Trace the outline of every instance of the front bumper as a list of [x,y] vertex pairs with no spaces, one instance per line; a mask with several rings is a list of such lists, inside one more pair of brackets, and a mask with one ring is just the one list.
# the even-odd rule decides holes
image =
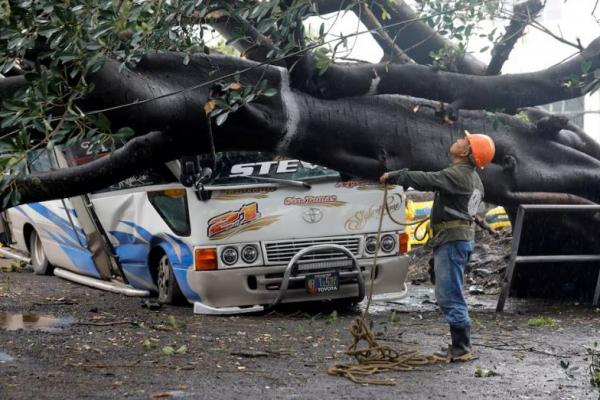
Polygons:
[[[187,279],[191,289],[198,293],[201,299],[197,308],[213,309],[239,307],[241,312],[246,307],[271,304],[277,297],[284,273],[287,265],[275,266],[250,267],[212,271],[198,271],[188,270]],[[405,292],[405,280],[408,270],[409,258],[405,255],[391,257],[379,258],[377,264],[373,286],[373,294]],[[359,290],[355,279],[345,279],[341,277],[339,292],[320,294],[309,294],[302,282],[292,282],[285,296],[281,302],[286,303],[341,299],[350,299],[359,297]],[[371,270],[373,263],[372,259],[357,260],[364,278],[367,294],[371,284],[370,279]],[[258,309],[248,308],[254,311]]]

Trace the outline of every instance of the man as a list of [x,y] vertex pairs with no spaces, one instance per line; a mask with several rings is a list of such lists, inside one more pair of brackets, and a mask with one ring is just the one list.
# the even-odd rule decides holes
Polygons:
[[470,134],[465,130],[466,137],[455,140],[449,150],[452,160],[451,165],[442,171],[428,172],[401,170],[384,173],[380,178],[380,182],[400,184],[406,188],[411,187],[418,190],[436,192],[430,220],[433,234],[430,242],[433,248],[435,277],[435,293],[438,304],[445,318],[449,324],[452,342],[444,356],[449,361],[468,361],[473,359],[470,340],[470,322],[467,305],[463,293],[463,278],[464,270],[474,246],[474,219],[484,194],[484,187],[474,167],[482,168],[493,159],[495,152],[495,144],[489,136],[480,134]]

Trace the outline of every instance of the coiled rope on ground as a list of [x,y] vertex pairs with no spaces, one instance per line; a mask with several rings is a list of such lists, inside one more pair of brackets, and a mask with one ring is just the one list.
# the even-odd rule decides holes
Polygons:
[[[415,350],[405,349],[397,350],[385,345],[380,344],[376,339],[367,322],[367,315],[372,301],[375,273],[384,213],[387,212],[391,219],[396,222],[391,215],[387,201],[389,185],[385,184],[382,204],[379,219],[376,241],[377,245],[371,270],[369,291],[366,306],[360,317],[353,321],[348,328],[353,340],[344,353],[355,358],[356,363],[334,364],[328,368],[328,374],[342,376],[355,383],[362,384],[391,385],[397,384],[391,379],[378,379],[369,377],[379,373],[394,371],[406,371],[413,370],[419,366],[448,362],[447,358],[434,355],[424,355]],[[421,224],[425,220],[421,220],[410,224],[398,223],[404,226],[408,225]],[[358,348],[364,340],[366,347]]]

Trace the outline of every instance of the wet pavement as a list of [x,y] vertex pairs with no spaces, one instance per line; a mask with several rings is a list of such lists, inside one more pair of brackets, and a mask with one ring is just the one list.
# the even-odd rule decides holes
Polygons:
[[23,329],[24,330],[39,330],[48,332],[57,330],[74,322],[72,318],[55,318],[50,316],[33,313],[25,314],[18,313],[14,314],[8,313],[0,313],[0,330],[4,330],[11,331]]
[[[414,371],[389,373],[383,377],[396,380],[396,386],[356,385],[342,378],[328,375],[326,370],[331,364],[351,362],[344,352],[351,341],[347,326],[359,315],[360,309],[336,310],[322,305],[298,308],[288,307],[266,315],[231,316],[221,317],[194,315],[191,308],[163,306],[158,310],[143,309],[141,300],[103,292],[51,277],[37,276],[30,273],[0,273],[0,319],[5,327],[22,326],[17,330],[0,329],[0,399],[153,399],[157,398],[264,399],[552,399],[599,399],[600,392],[590,384],[588,347],[600,339],[600,310],[582,304],[509,299],[505,314],[494,313],[496,296],[470,296],[474,349],[479,358],[471,363],[427,366]],[[432,353],[449,340],[447,329],[437,310],[432,286],[410,285],[408,298],[377,300],[371,308],[369,318],[379,341],[398,349],[414,349],[424,354]],[[48,330],[28,329],[39,322],[52,322]],[[481,377],[482,371],[492,371],[496,376]]]

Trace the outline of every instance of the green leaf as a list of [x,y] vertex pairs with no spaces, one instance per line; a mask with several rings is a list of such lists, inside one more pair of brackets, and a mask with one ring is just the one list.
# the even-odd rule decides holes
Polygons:
[[278,90],[274,88],[270,88],[266,90],[262,93],[262,94],[267,97],[271,97],[277,94],[278,92]]
[[96,120],[95,124],[98,129],[104,131],[110,131],[110,125],[111,125],[110,121],[106,116],[105,114],[99,114]]
[[229,114],[228,110],[227,112],[224,112],[217,117],[216,120],[216,124],[217,126],[221,126],[227,119]]
[[592,66],[592,61],[588,60],[587,61],[583,61],[581,64],[581,69],[583,73],[585,73],[589,72]]
[[162,352],[167,355],[172,355],[176,352],[175,351],[174,347],[170,346],[165,346],[162,348]]
[[128,127],[123,127],[119,129],[115,134],[116,137],[127,139],[133,137],[135,134],[134,130],[132,128]]
[[186,345],[181,345],[176,351],[175,349],[175,353],[180,354],[186,354],[188,349]]

